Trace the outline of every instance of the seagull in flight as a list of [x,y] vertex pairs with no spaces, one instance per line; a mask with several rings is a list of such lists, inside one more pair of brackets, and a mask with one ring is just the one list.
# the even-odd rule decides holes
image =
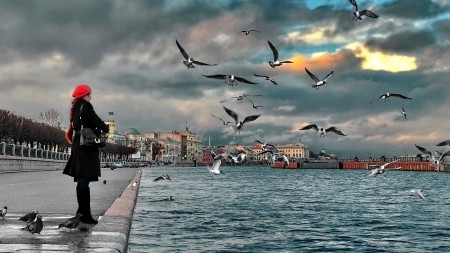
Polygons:
[[219,119],[223,122],[223,125],[228,125],[230,123],[234,123],[232,122],[227,122],[220,118],[216,116],[211,114],[211,116],[212,116]]
[[414,189],[410,191],[410,195],[416,195],[421,198],[421,199],[426,200],[423,194],[422,195],[422,190],[420,189]]
[[389,101],[390,96],[391,97],[399,97],[399,98],[411,100],[411,98],[405,96],[400,94],[392,93],[388,93],[381,95],[376,99],[375,100],[370,102],[371,103],[372,103],[378,100],[379,99],[383,99],[386,101],[384,102]]
[[438,170],[440,165],[444,159],[445,157],[450,155],[450,150],[447,151],[440,155],[440,156],[437,160],[433,153],[429,149],[419,146],[415,144],[415,145],[421,152],[429,157],[430,157],[431,161],[430,167],[431,166],[435,167],[436,170]]
[[277,85],[276,81],[272,78],[268,76],[262,75],[253,74],[258,77],[264,77],[265,79],[266,80],[267,80],[274,84],[275,85]]
[[194,68],[196,67],[193,64],[205,66],[213,66],[218,64],[207,64],[202,62],[196,61],[193,58],[189,57],[189,56],[186,52],[181,46],[176,39],[176,43],[178,48],[183,56],[183,57],[187,60],[182,62],[186,65],[187,69]]
[[329,132],[333,132],[339,135],[346,136],[347,134],[343,132],[339,129],[336,127],[332,126],[326,129],[325,129],[322,127],[318,127],[317,124],[312,124],[305,126],[298,130],[307,130],[312,129],[316,130],[319,136],[324,138],[327,133]]
[[202,75],[209,78],[210,78],[222,80],[227,80],[224,82],[230,86],[237,86],[239,83],[240,82],[254,85],[259,84],[247,80],[241,77],[233,76],[235,75],[231,75],[215,74],[217,75],[213,75],[207,76],[209,75]]
[[279,151],[278,150],[273,144],[266,143],[258,140],[253,140],[256,142],[261,144],[261,147],[262,151],[271,150],[275,150]]
[[224,106],[223,107],[227,114],[235,120],[235,125],[232,125],[233,129],[238,132],[240,133],[241,130],[245,130],[243,129],[243,125],[247,122],[250,122],[255,120],[261,116],[261,114],[257,115],[255,115],[247,116],[243,121],[239,121],[238,116],[238,114]]
[[214,175],[224,174],[222,170],[219,169],[219,168],[221,164],[221,159],[226,158],[224,157],[228,154],[227,153],[223,153],[218,155],[217,156],[214,152],[210,151],[212,156],[213,156],[214,161],[212,167],[207,166],[207,168],[213,180]]
[[241,33],[245,33],[245,35],[249,35],[252,31],[255,32],[260,32],[256,30],[249,30],[247,31],[241,31],[236,33],[236,34]]
[[435,145],[438,146],[450,146],[450,140],[446,140],[437,144]]
[[406,115],[407,115],[403,107],[402,108],[402,112],[401,110],[402,116],[403,114],[406,121],[407,117]]
[[382,174],[384,173],[386,169],[391,170],[400,170],[401,168],[402,167],[392,168],[387,168],[385,167],[391,164],[399,161],[399,159],[393,161],[392,162],[386,163],[382,165],[369,165],[367,166],[374,167],[372,170],[372,173],[369,175],[367,176],[372,176],[372,174],[375,178],[378,174]]
[[231,158],[234,163],[241,163],[246,161],[246,154],[243,152],[241,152],[235,156],[231,154],[228,154],[228,157],[230,160]]
[[237,97],[232,97],[226,100],[220,101],[220,103],[222,103],[234,98],[236,98],[238,101],[239,102],[243,103],[242,102],[242,101],[245,97],[250,96],[263,96],[261,95],[247,95],[243,93],[243,95],[235,96]]
[[277,50],[270,41],[268,41],[269,45],[273,52],[274,58],[274,62],[269,61],[269,65],[273,68],[277,67],[275,66],[280,66],[284,64],[285,63],[294,63],[290,61],[283,61],[281,62],[277,59],[279,58],[279,54]]
[[359,19],[360,20],[362,20],[362,15],[365,15],[372,18],[378,18],[379,16],[372,12],[366,9],[361,11],[361,12],[358,11],[358,7],[356,1],[354,0],[348,0],[350,1],[352,5],[354,5],[356,9],[353,13],[354,16],[353,19],[355,22]]
[[317,90],[319,89],[319,87],[327,83],[327,80],[333,75],[334,71],[331,71],[324,79],[320,80],[305,67],[305,69],[308,74],[311,78],[316,84],[311,86]]
[[257,109],[261,107],[263,108],[264,106],[259,105],[257,106],[251,101],[253,100],[250,100],[247,96],[246,98],[252,103],[252,107],[256,109]]

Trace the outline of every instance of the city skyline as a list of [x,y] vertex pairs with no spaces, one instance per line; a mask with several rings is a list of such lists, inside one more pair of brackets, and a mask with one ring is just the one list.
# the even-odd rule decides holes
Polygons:
[[[37,119],[40,113],[53,108],[63,115],[63,127],[68,124],[71,94],[77,84],[89,84],[93,90],[92,103],[98,115],[106,121],[112,112],[119,133],[133,127],[143,132],[183,131],[188,120],[190,130],[196,132],[197,138],[208,144],[209,135],[213,146],[228,144],[235,138],[241,145],[253,145],[255,139],[275,144],[297,143],[300,138],[315,154],[324,149],[338,157],[395,156],[420,153],[415,144],[435,150],[443,150],[434,144],[450,138],[450,127],[446,123],[449,116],[450,88],[447,83],[450,76],[450,2],[442,0],[402,1],[398,0],[357,0],[360,9],[369,9],[380,16],[376,19],[363,16],[362,20],[352,21],[354,7],[348,0],[262,1],[253,0],[187,1],[68,1],[45,0],[41,1],[0,1],[0,58],[0,108],[31,119]],[[224,110],[223,105],[243,116],[262,114],[257,120],[245,124],[245,129],[238,134],[210,114],[233,122]],[[255,85],[243,83],[233,87],[203,75],[232,74],[259,84]],[[314,130],[299,131],[301,127],[314,123],[323,127],[336,126],[348,135],[342,136],[330,133],[321,139]],[[217,66],[198,66],[187,69],[175,40],[196,60]],[[279,50],[280,59],[294,62],[273,68],[268,63],[273,57],[268,40]],[[334,70],[333,76],[317,90],[305,68],[321,79]],[[393,97],[386,102],[382,99],[372,103],[377,97],[388,92],[401,94],[413,99],[409,100]],[[261,94],[251,98],[253,104],[265,106],[254,110],[250,101],[229,99],[244,94]],[[253,74],[270,76],[276,81],[276,85]],[[251,29],[258,30],[247,35],[238,32]],[[402,107],[406,110],[407,118],[402,115]]]

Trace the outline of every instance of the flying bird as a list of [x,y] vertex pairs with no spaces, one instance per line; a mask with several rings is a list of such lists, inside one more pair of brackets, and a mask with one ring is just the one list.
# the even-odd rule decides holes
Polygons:
[[279,58],[279,54],[277,50],[270,41],[268,41],[269,45],[273,52],[274,60],[274,62],[269,61],[269,65],[273,68],[277,67],[275,66],[280,66],[284,64],[285,63],[294,63],[290,61],[284,61],[280,62],[278,58]]
[[406,121],[407,117],[406,115],[407,115],[403,107],[402,108],[402,112],[401,110],[402,116],[403,114]]
[[278,151],[278,149],[272,144],[267,143],[257,140],[255,140],[253,141],[261,144],[261,147],[262,151],[270,150],[274,150]]
[[237,86],[239,83],[240,82],[254,85],[259,84],[247,80],[241,77],[233,76],[235,75],[231,75],[215,74],[217,75],[213,75],[207,76],[209,75],[202,75],[209,78],[210,78],[222,80],[225,80],[225,83],[233,87],[233,86]]
[[219,157],[216,159],[215,157],[212,167],[207,166],[207,168],[209,172],[211,174],[212,180],[214,176],[215,175],[224,174],[222,170],[219,169],[219,168],[221,164],[221,155],[219,159]]
[[244,124],[255,120],[261,116],[261,114],[257,115],[255,115],[247,116],[243,121],[239,121],[238,114],[224,106],[223,107],[227,114],[235,120],[235,125],[232,125],[233,129],[238,132],[240,133],[241,130],[244,130],[243,127]]
[[386,163],[382,165],[369,165],[367,166],[373,167],[372,172],[369,176],[374,176],[375,178],[378,174],[382,174],[384,173],[386,169],[391,170],[397,170],[401,169],[401,167],[393,168],[386,168],[387,166],[391,164],[399,161],[399,159],[393,161],[392,162]]
[[375,100],[370,102],[371,103],[372,103],[378,100],[379,99],[383,99],[386,101],[384,102],[389,101],[390,96],[391,97],[399,97],[399,98],[411,100],[411,98],[405,96],[400,94],[392,93],[388,93],[381,95],[376,99]]
[[362,15],[365,15],[372,18],[378,18],[379,16],[372,12],[366,9],[360,12],[358,11],[358,7],[356,1],[354,0],[348,0],[350,1],[352,5],[354,5],[356,9],[355,12],[353,12],[354,17],[353,18],[354,21],[361,20],[362,20]]
[[219,119],[223,122],[223,125],[228,125],[230,123],[234,123],[232,122],[227,122],[220,118],[216,116],[211,114],[211,116],[212,116]]
[[233,163],[241,163],[246,161],[246,154],[243,152],[240,153],[235,156],[231,154],[228,155],[228,158],[232,159]]
[[339,129],[336,127],[332,126],[326,129],[325,129],[322,127],[318,127],[317,124],[312,124],[305,126],[298,130],[307,130],[312,129],[316,130],[319,136],[324,138],[327,133],[329,132],[333,132],[339,135],[346,136],[347,134],[343,132]]
[[220,103],[222,103],[234,98],[236,98],[237,101],[241,103],[242,103],[242,101],[245,97],[252,96],[263,96],[261,95],[247,95],[243,93],[243,95],[239,95],[235,97],[232,97],[226,100],[220,101]]
[[275,85],[277,85],[276,81],[272,78],[268,76],[262,75],[253,74],[258,77],[264,77],[265,79],[266,80],[267,80],[274,84]]
[[258,105],[258,106],[253,103],[252,100],[250,100],[247,96],[246,98],[252,103],[252,107],[256,109],[261,108],[259,107],[263,108],[265,106]]
[[194,68],[196,67],[193,64],[205,66],[213,66],[218,64],[207,64],[202,62],[196,61],[193,58],[189,57],[189,56],[186,52],[181,46],[176,39],[176,43],[178,48],[183,56],[183,57],[187,60],[182,62],[186,65],[187,69]]
[[162,180],[170,180],[171,182],[171,177],[170,179],[169,175],[163,175],[161,176],[160,176],[155,179],[154,178],[154,182]]
[[415,144],[415,145],[420,151],[431,159],[431,164],[429,165],[435,167],[436,170],[438,170],[440,165],[445,158],[445,157],[450,155],[450,150],[447,151],[440,155],[440,156],[437,160],[433,153],[429,149],[419,146]]
[[327,83],[327,80],[333,75],[334,71],[331,71],[324,79],[320,80],[305,67],[305,69],[308,74],[311,78],[316,84],[311,86],[317,90],[319,89],[319,87]]
[[421,199],[426,200],[423,194],[422,195],[422,190],[420,189],[414,189],[410,191],[410,195],[416,195],[421,198]]
[[236,34],[241,33],[245,33],[245,35],[249,35],[252,31],[256,32],[260,32],[256,30],[249,30],[247,31],[241,31],[236,33]]
[[35,220],[29,223],[26,227],[22,228],[22,230],[27,230],[32,234],[36,233],[40,234],[43,228],[42,216],[38,214],[35,219]]
[[81,213],[77,213],[75,217],[70,218],[63,223],[59,224],[58,228],[65,227],[70,229],[78,227],[79,223],[80,223]]
[[0,218],[3,220],[7,213],[7,206],[4,206],[3,210],[0,211]]
[[25,215],[19,218],[19,221],[31,222],[35,220],[36,217],[39,212],[36,210],[32,211],[32,212]]
[[438,146],[450,146],[450,140],[446,140],[437,144],[435,145]]

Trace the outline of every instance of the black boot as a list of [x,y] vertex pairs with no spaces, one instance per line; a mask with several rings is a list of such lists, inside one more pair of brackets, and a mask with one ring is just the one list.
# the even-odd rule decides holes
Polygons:
[[90,203],[90,189],[89,187],[87,188],[77,188],[77,196],[79,207],[78,212],[82,214],[81,217],[81,222],[88,224],[97,224],[98,222],[93,218],[91,214]]

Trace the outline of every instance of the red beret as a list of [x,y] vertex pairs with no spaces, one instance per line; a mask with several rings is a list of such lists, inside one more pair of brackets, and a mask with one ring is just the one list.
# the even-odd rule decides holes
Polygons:
[[90,93],[91,92],[91,88],[87,85],[83,84],[77,86],[72,95],[75,99],[81,98],[82,97]]

